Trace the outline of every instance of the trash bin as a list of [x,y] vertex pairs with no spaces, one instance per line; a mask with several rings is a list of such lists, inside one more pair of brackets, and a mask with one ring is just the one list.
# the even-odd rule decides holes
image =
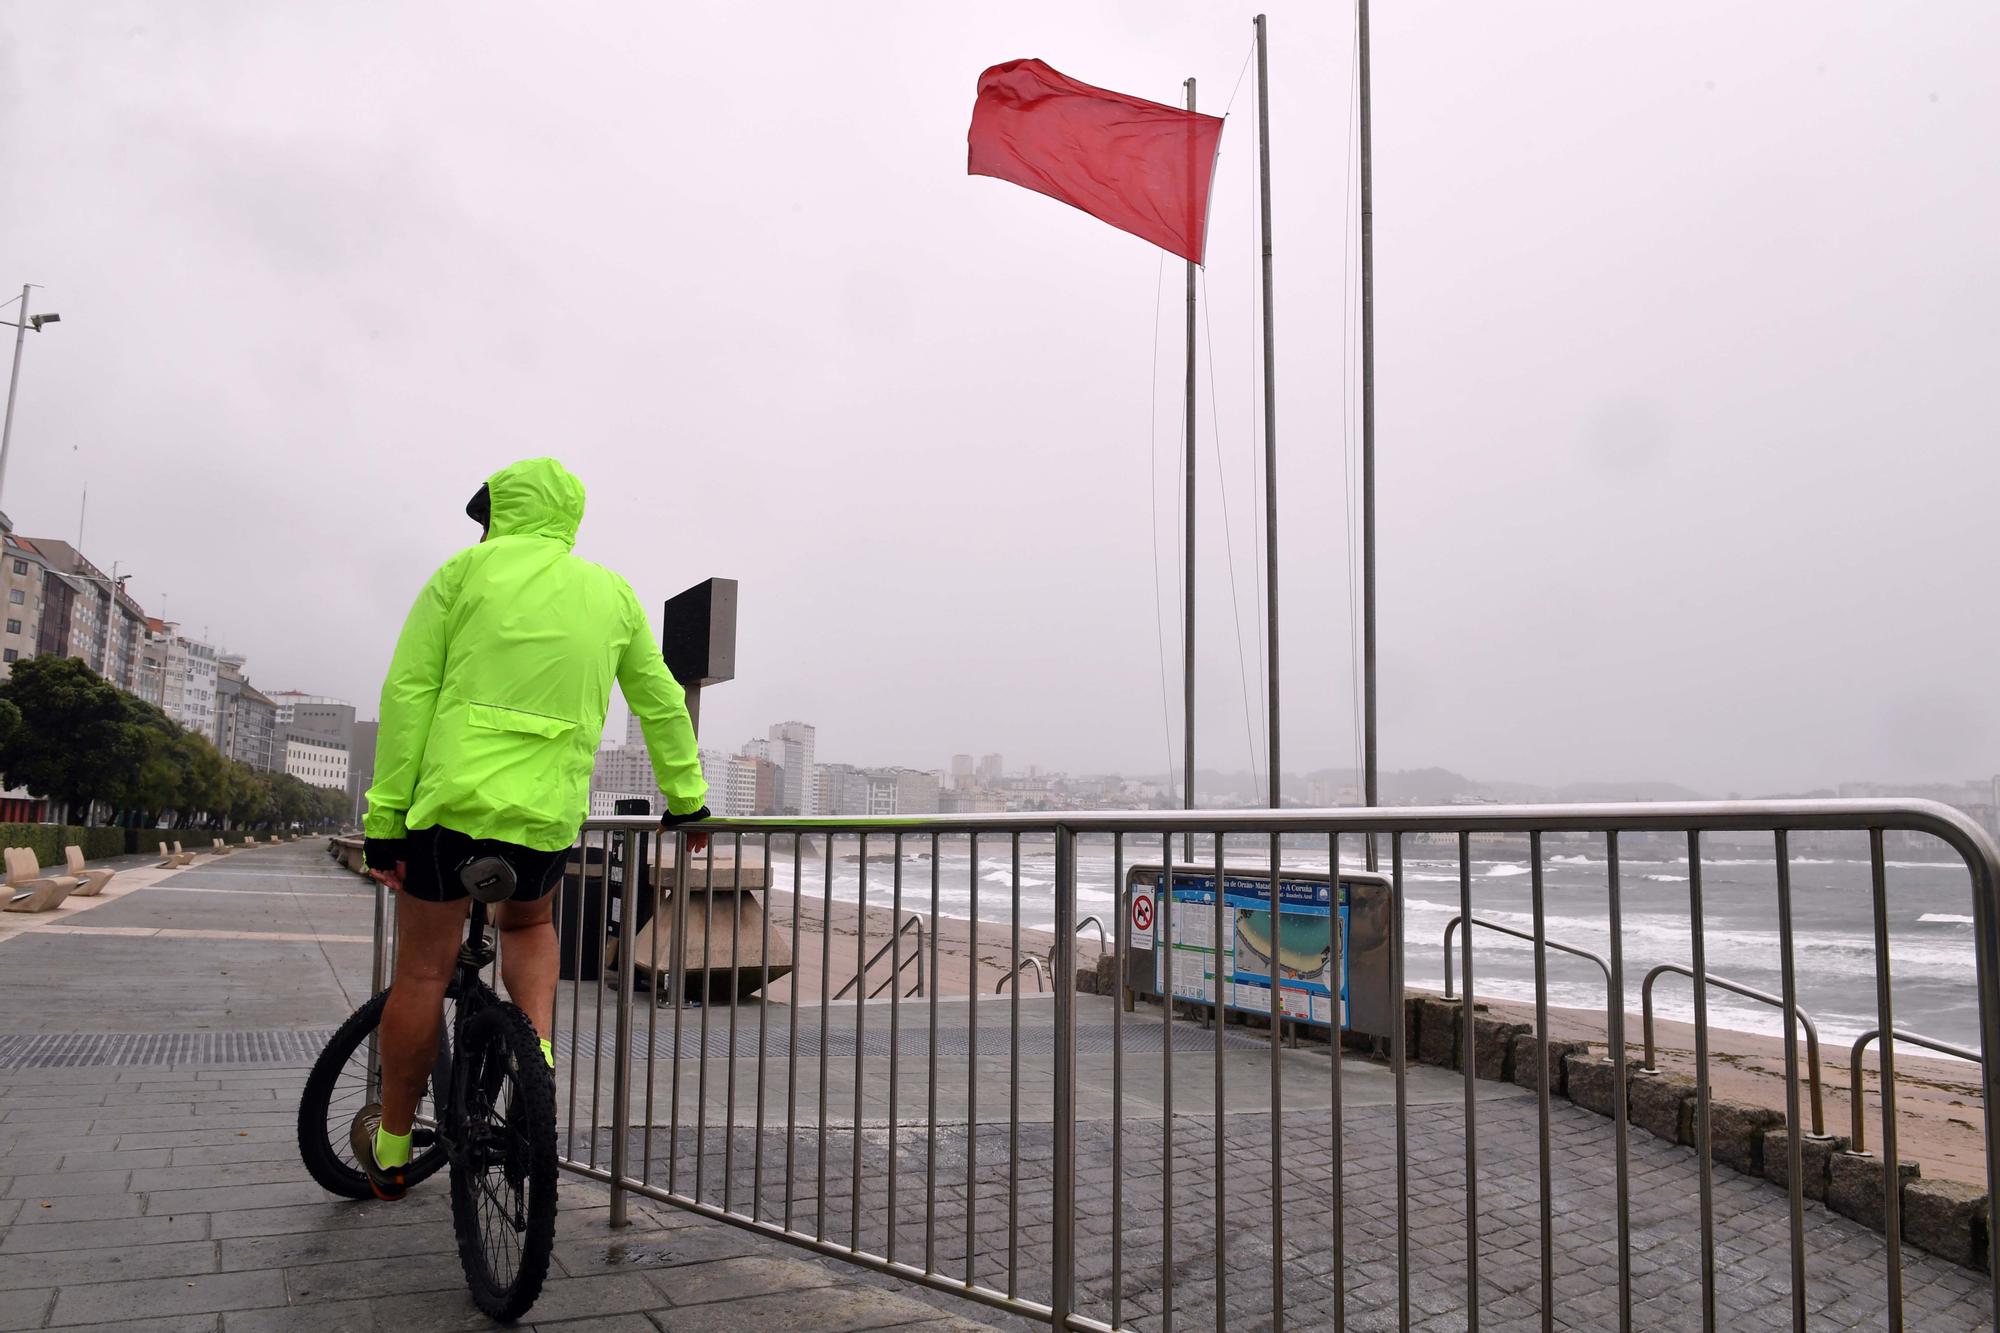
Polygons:
[[560,951],[559,975],[562,980],[594,981],[599,978],[600,941],[614,941],[625,935],[620,921],[625,878],[628,871],[636,876],[634,934],[653,919],[657,896],[652,888],[652,833],[614,833],[610,838],[610,861],[607,874],[605,847],[602,842],[573,849],[565,867],[557,918]]
[[599,977],[600,943],[606,936],[604,908],[604,848],[585,847],[573,850],[564,870],[556,916],[559,936],[559,978],[570,981],[594,981]]

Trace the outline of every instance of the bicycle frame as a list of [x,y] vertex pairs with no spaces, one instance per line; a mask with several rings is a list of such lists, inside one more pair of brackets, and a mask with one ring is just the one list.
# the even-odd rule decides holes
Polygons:
[[472,1001],[478,990],[480,975],[496,958],[496,949],[487,932],[488,906],[475,898],[471,904],[467,935],[459,950],[453,982],[457,998],[453,1019],[449,1029],[441,1027],[431,1081],[438,1135],[445,1141],[448,1154],[455,1146],[448,1130],[454,1125],[456,1088],[453,1076],[454,1053],[460,1046],[460,1033],[480,1007]]

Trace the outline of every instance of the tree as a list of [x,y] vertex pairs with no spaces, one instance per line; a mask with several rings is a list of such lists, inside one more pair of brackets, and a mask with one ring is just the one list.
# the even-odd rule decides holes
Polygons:
[[0,696],[18,712],[19,723],[0,746],[0,780],[64,803],[87,819],[94,800],[110,795],[143,758],[143,741],[127,724],[126,696],[76,658],[39,656],[16,661],[11,677],[0,685]]

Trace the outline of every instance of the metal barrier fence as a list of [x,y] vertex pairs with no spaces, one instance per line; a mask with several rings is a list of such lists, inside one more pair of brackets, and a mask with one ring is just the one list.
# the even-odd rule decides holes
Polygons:
[[[1887,835],[1929,835],[1952,851],[1968,872],[1982,1050],[2000,1050],[2000,853],[1987,833],[1950,808],[1923,802],[1810,802],[829,819],[716,819],[702,855],[685,856],[685,831],[651,848],[652,890],[668,883],[647,955],[631,957],[641,877],[611,884],[611,841],[652,827],[640,818],[590,820],[582,842],[608,854],[579,861],[580,920],[618,920],[619,948],[576,931],[557,1019],[563,1166],[612,1187],[614,1225],[636,1194],[1058,1329],[1397,1326],[1449,1314],[1466,1325],[1634,1327],[1686,1299],[1672,1326],[1735,1327],[1769,1319],[1773,1291],[1785,1292],[1794,1329],[1827,1304],[1808,1291],[1808,1257],[1825,1239],[1804,1195],[1792,837],[1865,839],[1880,1057],[1883,1178],[1899,1179]],[[1244,875],[1268,884],[1267,966],[1286,979],[1285,877],[1297,870],[1337,886],[1381,847],[1390,879],[1389,987],[1400,1017],[1410,852],[1456,856],[1456,915],[1473,918],[1473,848],[1500,839],[1525,864],[1532,917],[1534,1069],[1483,1087],[1472,938],[1461,941],[1455,1074],[1417,1064],[1399,1020],[1369,1054],[1282,1036],[1312,1021],[1227,975],[1221,946],[1249,948],[1262,908],[1225,906]],[[1604,1016],[1613,1087],[1608,1121],[1553,1099],[1544,841],[1600,859],[1611,995],[1624,997],[1622,844],[1683,849],[1693,1016],[1693,1152],[1631,1138],[1623,1002]],[[1718,1190],[1712,1144],[1703,838],[1728,839],[1734,857],[1749,834],[1770,850],[1782,991],[1787,1189],[1770,1192],[1769,1233],[1755,1232],[1742,1189]],[[1839,1308],[1872,1304],[1874,1326],[1903,1328],[1907,1277],[1923,1305],[2000,1312],[2000,1229],[1987,1234],[1984,1275],[1903,1250],[1899,1190],[1885,1190],[1879,1270]],[[1198,957],[1171,1000],[1129,1013],[1119,998],[1080,994],[1079,900],[1100,905],[1111,894],[1110,975],[1117,983]],[[925,995],[832,1001],[837,981],[871,966],[870,932],[900,977],[910,912],[928,918]],[[1987,1192],[2000,1193],[1999,1081],[1990,1058],[1980,1069]],[[762,864],[764,910],[716,913],[721,891]],[[1049,958],[1052,993],[990,993],[1036,954]],[[1140,862],[1172,866],[1142,913],[1123,885]],[[1814,1281],[1863,1280],[1850,1247],[1839,1265],[1815,1265]],[[1347,935],[1329,919],[1331,972],[1340,977]],[[767,974],[775,939],[792,971]],[[1698,1248],[1698,1292],[1684,1270]]]

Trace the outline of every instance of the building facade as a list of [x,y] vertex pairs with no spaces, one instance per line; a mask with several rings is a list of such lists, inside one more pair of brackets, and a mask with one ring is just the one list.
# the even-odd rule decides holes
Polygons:
[[231,654],[219,658],[216,694],[216,724],[212,738],[218,751],[226,757],[261,771],[273,771],[273,737],[276,730],[276,707],[272,700],[250,685],[243,673],[244,658]]
[[732,816],[774,815],[780,813],[779,806],[783,798],[785,775],[782,768],[768,759],[750,755],[737,755],[730,758],[722,814]]
[[[213,646],[184,635],[174,622],[151,621],[142,653],[141,676],[157,675],[160,695],[154,701],[170,718],[187,729],[212,738],[215,734],[215,704],[220,655]],[[142,699],[147,697],[143,689],[137,692]]]
[[347,747],[335,738],[293,727],[282,729],[273,740],[273,756],[281,756],[282,771],[315,787],[346,792],[349,772],[349,753]]
[[812,725],[795,720],[772,725],[768,738],[768,759],[785,770],[785,786],[778,813],[803,814],[811,812],[816,806],[815,777],[816,730]]
[[0,567],[0,614],[4,614],[4,633],[0,633],[0,679],[11,673],[12,662],[37,654],[48,569],[47,562],[37,547],[7,531],[1,546]]

